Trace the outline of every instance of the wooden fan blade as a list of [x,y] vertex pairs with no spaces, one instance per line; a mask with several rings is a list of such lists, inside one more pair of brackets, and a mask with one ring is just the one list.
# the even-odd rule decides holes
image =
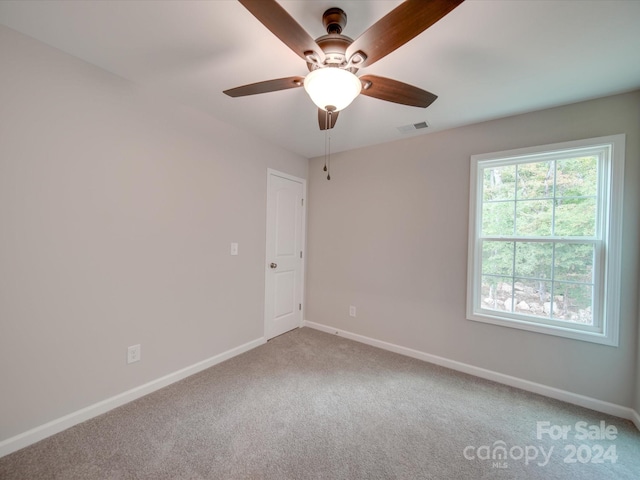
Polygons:
[[346,58],[350,59],[354,53],[362,52],[366,55],[366,59],[358,64],[358,68],[369,66],[414,38],[439,20],[465,0],[407,0],[393,10],[373,25],[352,43],[346,50]]
[[239,0],[239,2],[263,24],[268,29],[294,52],[306,61],[311,59],[307,56],[308,52],[313,52],[319,62],[323,62],[325,58],[323,51],[309,34],[274,0]]
[[426,108],[437,99],[437,96],[429,92],[413,86],[391,79],[374,75],[364,75],[359,78],[363,83],[363,87],[361,94],[387,101],[412,106]]
[[271,92],[293,88],[301,87],[304,81],[304,77],[295,76],[293,77],[289,77],[259,82],[238,87],[226,90],[222,92],[231,97],[240,97],[244,96]]
[[[327,121],[326,117],[327,113],[324,109],[318,108],[318,121],[320,130],[326,130]],[[330,123],[329,128],[330,129],[334,128],[338,117],[339,111],[334,111],[331,115],[331,119]]]

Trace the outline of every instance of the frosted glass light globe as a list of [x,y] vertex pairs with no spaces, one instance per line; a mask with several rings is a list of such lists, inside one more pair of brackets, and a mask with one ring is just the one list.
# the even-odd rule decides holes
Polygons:
[[334,111],[339,111],[345,108],[360,94],[362,87],[361,82],[357,76],[347,70],[336,67],[325,67],[311,71],[305,78],[304,83],[304,87],[314,103],[320,108],[324,110],[329,110],[332,106]]

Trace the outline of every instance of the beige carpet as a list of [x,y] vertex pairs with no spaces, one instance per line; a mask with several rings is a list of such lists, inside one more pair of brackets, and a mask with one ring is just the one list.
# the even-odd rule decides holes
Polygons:
[[[0,479],[277,479],[616,479],[640,479],[640,433],[631,422],[514,389],[304,327],[274,339],[267,344],[115,410],[0,459]],[[601,421],[608,438],[580,439],[581,429],[602,438]],[[565,439],[550,437],[570,425]]]

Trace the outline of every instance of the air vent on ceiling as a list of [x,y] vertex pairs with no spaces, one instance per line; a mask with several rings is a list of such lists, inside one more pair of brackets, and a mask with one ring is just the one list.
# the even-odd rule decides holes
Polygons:
[[429,127],[428,122],[424,121],[422,122],[416,123],[403,126],[397,127],[400,132],[403,133],[408,133],[416,130],[428,128]]

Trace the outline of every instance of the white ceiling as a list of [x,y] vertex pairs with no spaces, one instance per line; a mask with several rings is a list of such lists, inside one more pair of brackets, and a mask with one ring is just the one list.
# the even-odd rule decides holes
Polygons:
[[[360,71],[392,78],[433,92],[440,97],[427,109],[397,105],[361,95],[341,113],[331,139],[332,151],[346,150],[524,112],[541,109],[640,88],[640,1],[634,0],[468,0],[443,19],[387,57]],[[239,98],[226,97],[222,90],[263,80],[307,74],[306,64],[274,36],[235,0],[187,1],[5,1],[0,2],[0,22],[153,91],[193,107],[310,158],[324,154],[324,133],[318,129],[316,108],[302,88]],[[348,22],[343,33],[354,39],[401,2],[397,1],[326,0],[302,1],[280,0],[281,4],[314,39],[326,33],[320,20],[326,8],[338,6],[347,12]],[[397,127],[427,120],[430,128],[402,134]]]

